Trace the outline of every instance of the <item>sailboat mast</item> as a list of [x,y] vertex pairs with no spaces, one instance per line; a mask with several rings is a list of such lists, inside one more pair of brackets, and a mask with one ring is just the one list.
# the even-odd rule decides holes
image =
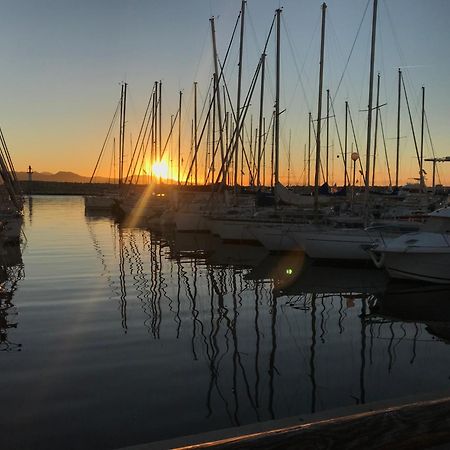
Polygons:
[[312,116],[310,111],[308,114],[308,158],[307,165],[308,163],[307,174],[307,186],[310,186],[311,164],[311,126]]
[[223,126],[222,117],[221,102],[221,98],[219,84],[219,75],[217,49],[216,45],[215,32],[215,28],[214,17],[211,17],[210,21],[211,27],[213,49],[214,69],[215,91],[217,103],[217,108],[219,127],[219,139],[221,152],[222,176],[222,184],[226,185],[226,180],[227,172],[225,169],[227,163],[223,160],[225,159],[225,154],[223,142],[223,132],[222,134]]
[[[242,67],[243,49],[243,45],[245,9],[246,1],[242,0],[241,5],[240,32],[239,56],[238,69],[237,95],[236,112],[236,126],[238,130],[240,130],[241,104],[240,106],[241,98]],[[235,137],[234,148],[234,163],[235,167],[234,174],[234,185],[236,190],[238,182],[239,162],[239,148],[240,132],[238,132]]]
[[421,135],[420,156],[420,183],[421,191],[424,192],[425,188],[424,176],[423,167],[423,162],[424,140],[424,127],[425,105],[425,88],[426,87],[422,86],[422,106],[421,127]]
[[380,81],[380,75],[378,72],[377,77],[377,88],[376,109],[375,121],[374,140],[373,165],[372,176],[372,188],[375,184],[375,175],[376,163],[377,141],[378,124],[379,110],[379,103]]
[[276,43],[276,83],[275,116],[274,131],[275,133],[274,166],[274,177],[275,185],[279,183],[279,117],[280,113],[279,110],[280,88],[280,29],[281,9],[276,9],[276,24],[277,28]]
[[125,138],[126,118],[126,108],[127,88],[127,83],[124,83],[124,87],[123,108],[123,113],[122,120],[123,118],[122,135],[122,144],[121,161],[120,161],[122,177],[123,179],[123,166],[124,162],[125,144]]
[[315,173],[314,196],[314,208],[317,213],[318,207],[319,186],[320,164],[320,148],[321,140],[320,141],[321,130],[322,99],[323,79],[324,57],[325,28],[325,22],[327,4],[323,2],[322,7],[321,39],[320,59],[319,64],[319,87],[317,120],[316,141],[316,156]]
[[159,160],[161,163],[162,155],[162,82],[160,79],[159,84]]
[[372,111],[373,95],[374,66],[375,56],[376,29],[378,0],[374,0],[373,5],[372,33],[371,42],[371,58],[370,63],[369,86],[368,111],[367,141],[366,148],[366,161],[365,184],[365,198],[366,214],[368,214],[369,193],[370,181],[370,164],[371,142]]
[[264,52],[261,56],[261,84],[260,97],[259,120],[259,134],[258,145],[257,168],[257,185],[261,187],[261,178],[260,174],[261,164],[261,160],[262,140],[264,139],[263,128],[263,113],[264,93],[265,71],[265,61],[266,55]]
[[401,96],[402,76],[402,72],[400,68],[398,70],[398,94],[397,117],[397,128],[396,151],[396,170],[395,187],[398,188],[399,182],[399,159],[400,137],[400,124],[401,102]]
[[179,100],[178,121],[178,168],[177,177],[178,185],[182,184],[181,183],[180,175],[181,171],[181,120],[181,116],[182,96],[182,91],[180,91],[179,94]]
[[118,181],[119,187],[121,186],[122,182],[122,173],[120,161],[122,160],[122,133],[123,111],[123,94],[124,86],[122,83],[121,87],[120,106],[119,134],[119,139],[118,160]]
[[347,185],[347,167],[348,147],[348,101],[345,101],[345,124],[344,145],[344,187],[348,186]]
[[194,85],[194,120],[193,131],[194,153],[193,151],[194,159],[194,184],[197,185],[198,183],[197,172],[198,168],[197,163],[197,83],[195,80]]
[[325,180],[328,185],[329,181],[329,126],[330,104],[330,92],[328,88],[326,91],[327,108],[326,117],[326,173],[326,180]]

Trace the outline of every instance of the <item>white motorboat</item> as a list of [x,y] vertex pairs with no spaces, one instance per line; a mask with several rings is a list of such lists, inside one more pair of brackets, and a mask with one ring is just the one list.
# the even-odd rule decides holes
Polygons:
[[386,241],[382,241],[369,250],[370,255],[377,267],[385,267],[391,277],[396,278],[419,280],[443,284],[450,283],[450,208],[446,207],[429,214],[428,219],[421,231],[405,234],[397,238]]
[[320,259],[348,260],[352,261],[361,260],[365,260],[369,261],[371,257],[367,251],[368,248],[383,240],[385,241],[411,231],[416,231],[421,224],[398,221],[399,222],[379,223],[375,223],[366,228],[342,227],[335,227],[319,225],[314,229],[301,229],[289,233],[311,258]]

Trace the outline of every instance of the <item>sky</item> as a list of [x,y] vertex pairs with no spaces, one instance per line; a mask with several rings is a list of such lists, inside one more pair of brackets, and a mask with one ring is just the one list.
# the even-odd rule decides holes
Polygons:
[[[0,121],[16,170],[23,171],[31,165],[34,171],[71,171],[88,176],[92,173],[120,95],[120,82],[128,82],[126,160],[130,156],[154,82],[161,80],[163,88],[163,141],[168,134],[171,115],[177,114],[179,90],[183,92],[182,128],[183,162],[188,160],[193,103],[193,82],[198,81],[199,111],[206,97],[213,70],[210,19],[214,15],[219,58],[223,60],[241,5],[241,0],[1,0],[0,35],[1,68],[0,73]],[[386,147],[392,178],[394,173],[397,99],[397,70],[402,67],[417,139],[420,144],[421,88],[425,85],[425,107],[431,138],[425,130],[424,149],[425,157],[449,155],[450,83],[450,1],[443,0],[379,0],[375,70],[381,75],[380,104]],[[248,0],[246,7],[242,90],[247,93],[276,9],[282,7],[281,46],[281,116],[280,161],[282,182],[305,183],[304,151],[308,141],[308,112],[317,118],[317,108],[321,2],[316,0]],[[344,102],[349,101],[357,140],[349,137],[349,148],[358,148],[363,159],[365,151],[368,93],[372,0],[330,0],[327,5],[324,90],[329,89],[335,108],[329,123],[329,181],[342,182],[342,161],[335,119],[342,142],[344,131]],[[400,171],[401,183],[417,175],[419,170],[403,92]],[[274,101],[275,85],[275,46],[273,35],[268,45],[264,112],[269,122]],[[239,41],[235,38],[224,71],[231,97],[235,103]],[[376,179],[379,184],[388,182],[384,144],[379,128]],[[245,139],[249,140],[257,124],[259,101],[258,86],[247,117]],[[439,182],[450,183],[446,164],[439,164]],[[107,176],[112,166],[105,156],[100,172]],[[431,184],[431,166],[427,163],[428,180]],[[322,131],[322,154],[326,137]],[[327,108],[324,93],[323,112]]]

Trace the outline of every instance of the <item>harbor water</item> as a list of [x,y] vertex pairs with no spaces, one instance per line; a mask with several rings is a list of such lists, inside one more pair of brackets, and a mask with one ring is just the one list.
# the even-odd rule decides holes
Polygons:
[[126,228],[107,216],[87,216],[82,196],[37,196],[29,198],[25,208],[24,241],[20,248],[4,249],[5,271],[0,300],[0,361],[1,447],[5,449],[111,449],[229,427],[318,412],[335,408],[447,389],[450,385],[450,287],[391,282],[385,273],[369,266],[349,267],[313,263],[302,254],[271,255],[261,247],[227,244],[209,234],[184,234],[168,229]]

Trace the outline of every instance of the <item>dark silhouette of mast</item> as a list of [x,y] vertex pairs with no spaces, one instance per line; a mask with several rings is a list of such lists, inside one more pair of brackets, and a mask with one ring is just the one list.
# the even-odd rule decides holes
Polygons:
[[323,79],[324,59],[325,28],[326,9],[327,7],[326,3],[322,3],[322,8],[321,37],[321,43],[319,67],[319,85],[318,106],[317,119],[316,142],[316,155],[315,172],[314,195],[314,209],[317,213],[318,209],[319,183],[321,160],[320,162],[321,128],[322,100]]
[[397,116],[397,127],[396,150],[396,168],[395,187],[398,188],[399,182],[399,159],[400,137],[400,126],[401,100],[401,96],[402,76],[402,72],[400,68],[398,70],[398,93]]
[[277,9],[276,12],[276,79],[275,102],[275,110],[274,137],[275,143],[274,154],[274,178],[275,184],[279,183],[279,120],[280,112],[279,108],[280,98],[280,29],[281,9]]
[[237,94],[236,111],[236,126],[238,131],[235,136],[234,149],[234,179],[235,193],[237,188],[238,183],[239,161],[239,142],[241,135],[240,131],[241,109],[241,95],[242,73],[243,42],[245,20],[245,11],[246,1],[242,0],[241,4],[240,31],[239,57],[238,68]]
[[348,147],[348,101],[345,101],[345,122],[344,143],[344,187],[348,186],[347,185],[347,167]]
[[[219,84],[219,76],[218,57],[216,44],[215,33],[215,29],[214,16],[210,19],[212,38],[213,48],[214,70],[214,79],[215,91],[217,103],[217,108],[219,127],[219,138],[221,153],[221,162],[222,166],[225,166],[225,152],[223,142],[222,123],[223,125],[222,119],[221,98]],[[227,171],[222,170],[222,184],[225,185],[226,181]]]
[[366,160],[365,183],[365,213],[366,219],[368,214],[369,195],[370,179],[370,165],[371,143],[372,112],[373,96],[374,65],[375,59],[376,28],[377,18],[377,10],[378,0],[374,0],[373,5],[372,31],[371,42],[371,57],[370,64],[369,85],[368,108],[368,118],[366,152]]
[[422,86],[422,101],[421,124],[421,131],[420,154],[420,183],[421,191],[423,192],[425,191],[424,172],[423,166],[424,140],[424,127],[425,105],[425,88],[426,87]]
[[265,61],[266,55],[264,52],[261,56],[261,85],[260,98],[259,121],[259,133],[258,140],[257,163],[257,186],[261,186],[261,168],[262,146],[262,142],[264,138],[263,127],[263,112],[264,94],[265,72]]
[[182,91],[180,91],[179,94],[179,100],[178,121],[178,163],[177,182],[179,186],[181,183],[180,174],[181,176],[181,128],[182,120],[181,122],[182,95]]
[[373,161],[372,182],[372,186],[376,185],[375,184],[375,177],[376,163],[377,143],[378,125],[379,113],[379,109],[380,105],[379,104],[380,82],[380,75],[378,72],[377,77],[377,84],[376,105],[375,123],[374,138],[374,142]]

